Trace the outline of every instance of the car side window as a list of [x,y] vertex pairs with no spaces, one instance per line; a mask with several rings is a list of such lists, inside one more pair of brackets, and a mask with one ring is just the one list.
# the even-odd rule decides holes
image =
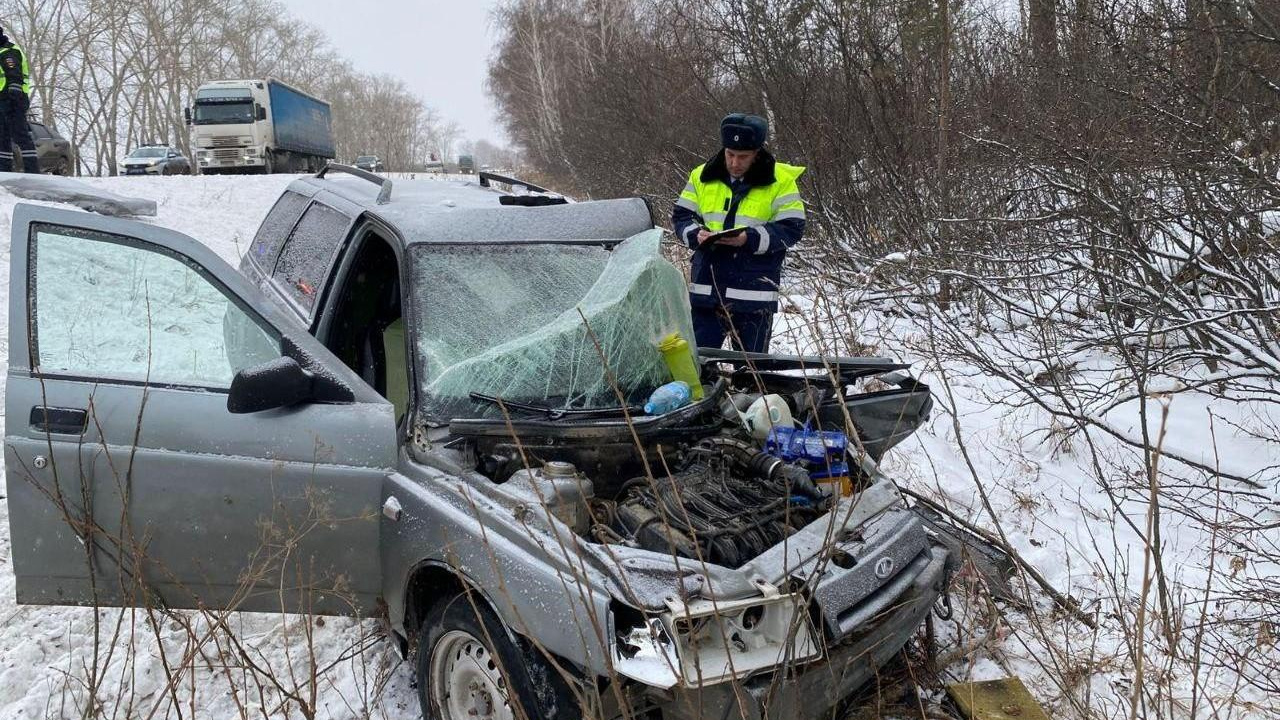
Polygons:
[[38,225],[33,232],[29,275],[33,299],[31,329],[38,373],[44,374],[226,390],[237,371],[281,356],[281,337],[234,300],[224,288],[186,260],[147,243],[97,232]]
[[321,203],[312,203],[297,224],[280,254],[272,275],[277,284],[310,316],[341,244],[347,233],[352,220],[342,213]]
[[286,191],[281,196],[261,224],[248,253],[269,276],[274,268],[281,249],[309,203],[309,199],[297,193]]

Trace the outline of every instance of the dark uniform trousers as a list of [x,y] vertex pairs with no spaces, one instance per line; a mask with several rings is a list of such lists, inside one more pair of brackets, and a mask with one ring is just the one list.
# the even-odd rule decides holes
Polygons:
[[22,155],[24,172],[39,173],[38,160],[38,153],[27,122],[27,116],[30,101],[27,95],[19,89],[0,91],[0,172],[9,172],[13,170],[14,149],[15,144]]
[[750,352],[768,352],[774,313],[769,309],[732,312],[723,307],[702,307],[694,306],[692,310],[693,327],[698,346],[705,348],[720,348],[727,336],[734,349]]
[[30,101],[27,93],[29,68],[23,50],[11,42],[0,28],[0,70],[3,74],[3,88],[0,92],[0,171],[12,171],[15,143],[21,153],[24,170],[32,173],[39,172],[38,155],[27,120]]

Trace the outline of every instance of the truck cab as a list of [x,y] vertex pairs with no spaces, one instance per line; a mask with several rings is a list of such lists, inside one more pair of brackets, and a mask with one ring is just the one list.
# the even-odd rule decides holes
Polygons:
[[203,173],[213,174],[232,169],[245,170],[249,169],[266,170],[267,159],[266,150],[275,144],[271,124],[266,122],[268,101],[264,84],[256,81],[218,81],[200,86],[189,114],[197,163]]

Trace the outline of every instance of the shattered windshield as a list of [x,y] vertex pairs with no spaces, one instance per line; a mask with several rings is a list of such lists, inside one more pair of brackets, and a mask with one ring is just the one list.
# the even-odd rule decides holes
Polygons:
[[421,395],[426,416],[440,420],[461,417],[501,417],[501,410],[488,402],[473,400],[472,393],[540,407],[585,409],[616,407],[620,401],[607,375],[612,374],[627,403],[640,403],[653,389],[671,378],[656,343],[672,331],[693,338],[683,274],[659,255],[660,231],[650,230],[623,242],[611,251],[602,247],[543,244],[493,245],[417,245],[411,251],[415,287],[414,296]]

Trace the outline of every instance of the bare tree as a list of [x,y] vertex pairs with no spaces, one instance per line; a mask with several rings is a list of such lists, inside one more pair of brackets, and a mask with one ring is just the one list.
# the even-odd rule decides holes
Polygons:
[[[523,158],[558,186],[591,196],[644,195],[663,219],[690,169],[716,150],[715,123],[725,112],[747,110],[770,117],[776,155],[809,168],[801,182],[811,226],[787,273],[788,282],[830,299],[826,335],[811,341],[832,352],[858,352],[865,346],[848,325],[877,312],[912,329],[887,339],[949,376],[961,367],[999,384],[997,402],[1013,412],[1033,408],[1047,418],[1046,441],[1081,451],[1116,520],[1142,539],[1149,567],[1132,583],[1106,558],[1096,557],[1096,572],[1114,587],[1101,602],[1108,631],[1122,638],[1126,668],[1161,666],[1149,684],[1135,683],[1122,706],[1147,717],[1232,716],[1205,698],[1206,676],[1223,671],[1265,693],[1276,693],[1274,654],[1237,648],[1260,632],[1254,620],[1274,616],[1280,596],[1262,574],[1233,576],[1230,591],[1187,586],[1167,564],[1162,530],[1171,515],[1221,544],[1199,561],[1212,576],[1215,555],[1228,546],[1268,563],[1280,559],[1274,538],[1274,462],[1242,473],[1158,438],[1162,403],[1202,402],[1252,408],[1264,419],[1280,397],[1280,226],[1280,7],[1276,3],[1158,2],[1151,0],[1029,0],[1025,20],[953,0],[841,2],[754,0],[590,2],[570,0],[509,0],[497,16],[501,39],[490,68],[490,87]],[[1109,717],[1067,673],[1059,673],[1060,692],[1078,716]],[[1280,430],[1261,420],[1237,429],[1280,454]],[[1195,686],[1193,709],[1175,707],[1167,684],[1176,676]],[[1141,418],[1132,429],[1116,425],[1111,414],[1135,407]]]
[[278,1],[265,0],[0,0],[0,14],[29,54],[33,75],[33,111],[66,133],[76,151],[78,169],[85,174],[114,174],[122,152],[140,143],[163,142],[191,151],[183,114],[200,84],[214,79],[275,77],[333,101],[335,134],[340,157],[364,151],[376,152],[395,165],[408,166],[422,151],[426,127],[434,128],[440,121],[402,83],[391,78],[364,76],[342,60],[320,30],[289,15]]

